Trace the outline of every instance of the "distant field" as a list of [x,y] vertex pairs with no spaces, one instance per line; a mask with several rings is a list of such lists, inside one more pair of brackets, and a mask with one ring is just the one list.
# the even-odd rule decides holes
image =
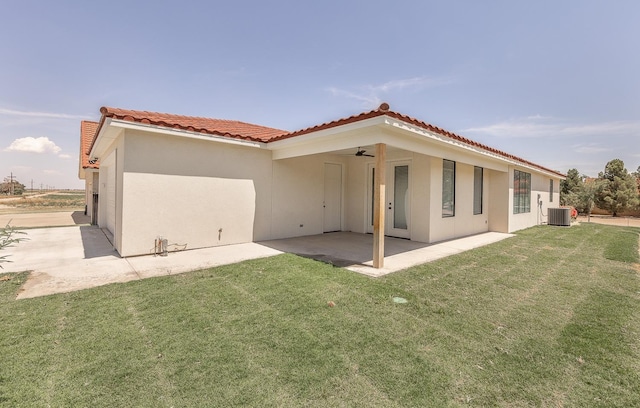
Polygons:
[[11,213],[40,212],[63,211],[71,211],[84,210],[85,202],[85,195],[84,191],[57,191],[53,192],[40,194],[38,193],[25,195],[21,197],[0,197],[0,213]]

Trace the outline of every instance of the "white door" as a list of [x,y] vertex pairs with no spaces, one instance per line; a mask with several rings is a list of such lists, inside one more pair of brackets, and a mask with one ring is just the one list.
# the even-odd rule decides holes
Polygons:
[[326,232],[341,231],[341,225],[342,189],[342,168],[341,164],[324,163],[324,200],[323,204],[324,210],[324,222],[323,231]]
[[[409,162],[394,162],[386,164],[385,234],[384,235],[403,238],[410,238],[410,224],[409,220],[410,208],[410,194],[409,181],[410,167]],[[373,197],[375,174],[375,167],[370,165],[368,176],[368,232],[373,232]]]

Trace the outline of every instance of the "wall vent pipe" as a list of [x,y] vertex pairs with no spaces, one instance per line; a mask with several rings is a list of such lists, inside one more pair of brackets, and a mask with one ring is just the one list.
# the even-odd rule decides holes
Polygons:
[[168,240],[163,238],[162,236],[158,236],[155,241],[154,250],[154,255],[167,256],[168,254]]

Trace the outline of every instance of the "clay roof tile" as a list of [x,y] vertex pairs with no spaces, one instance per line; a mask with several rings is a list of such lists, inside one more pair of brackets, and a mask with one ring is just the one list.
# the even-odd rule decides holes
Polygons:
[[80,157],[82,169],[83,168],[99,169],[99,162],[91,162],[89,155],[90,150],[98,129],[99,123],[91,121],[82,121],[80,130],[81,136],[81,140],[80,147],[81,151]]
[[274,137],[285,133],[285,131],[268,127],[232,120],[215,119],[154,112],[145,111],[127,110],[118,108],[104,107],[100,109],[104,119],[105,117],[159,126],[176,129],[186,130],[206,134],[215,135],[261,142],[266,142]]
[[562,173],[552,170],[516,156],[477,142],[412,117],[390,110],[389,105],[383,102],[378,109],[291,132],[263,126],[232,120],[215,119],[154,112],[130,110],[108,107],[101,107],[102,117],[100,123],[95,125],[97,129],[93,134],[86,153],[91,149],[95,133],[101,128],[105,118],[110,118],[135,122],[169,128],[186,130],[195,132],[232,138],[267,143],[299,136],[381,116],[388,116],[473,147],[498,155],[516,162],[564,177]]

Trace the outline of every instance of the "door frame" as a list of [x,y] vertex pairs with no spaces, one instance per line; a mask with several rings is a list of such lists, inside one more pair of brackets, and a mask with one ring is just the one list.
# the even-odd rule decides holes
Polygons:
[[[391,160],[386,162],[386,186],[385,209],[387,212],[385,216],[385,236],[410,239],[411,233],[411,217],[412,173],[412,164],[410,159],[400,159],[396,160]],[[394,195],[395,173],[395,166],[408,166],[408,184],[406,212],[407,229],[399,229],[393,228],[395,205]],[[375,163],[367,163],[366,173],[366,213],[365,222],[366,226],[365,231],[368,233],[373,233],[373,225],[372,221],[373,217],[373,170],[375,167]],[[389,208],[389,203],[391,203],[391,211]]]
[[[345,225],[344,220],[345,186],[345,167],[343,163],[328,161],[323,162],[323,216],[322,225],[323,233],[328,232],[342,231]],[[335,165],[339,166],[340,170],[340,200],[339,207],[340,211],[339,224],[339,229],[331,231],[325,231],[325,195],[324,197],[326,178],[326,165]]]

